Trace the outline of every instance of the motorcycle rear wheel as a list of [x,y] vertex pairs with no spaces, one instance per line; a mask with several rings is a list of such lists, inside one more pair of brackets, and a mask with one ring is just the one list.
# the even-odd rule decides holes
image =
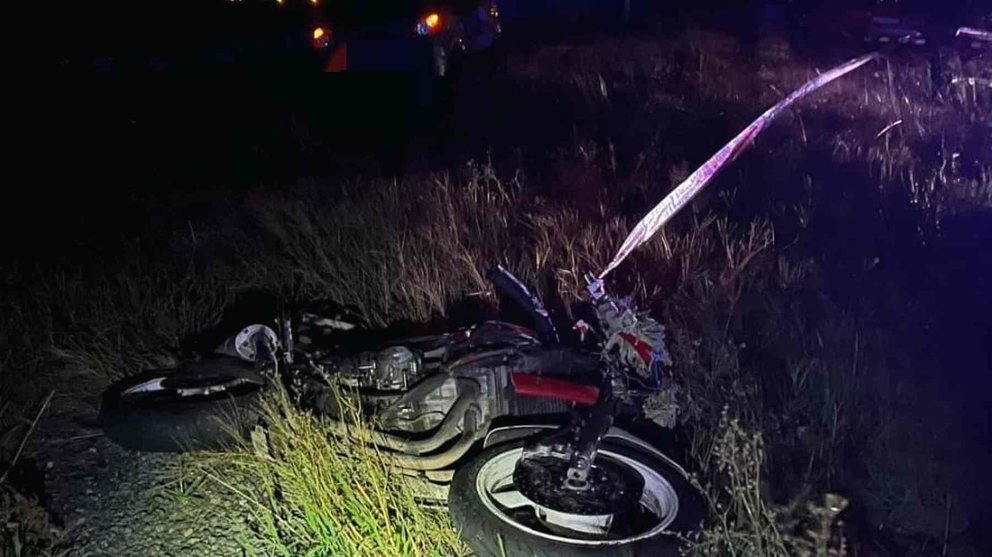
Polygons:
[[[462,538],[479,557],[581,557],[592,556],[635,557],[678,556],[686,535],[697,528],[704,514],[704,505],[701,497],[677,468],[655,457],[620,443],[604,441],[597,459],[610,460],[639,475],[645,486],[637,507],[644,513],[635,520],[619,519],[566,514],[542,507],[521,494],[514,482],[513,473],[522,452],[523,441],[494,446],[475,456],[456,472],[449,492],[449,510],[453,521]],[[643,517],[654,515],[655,522],[645,521]]]
[[229,445],[245,435],[258,419],[257,403],[266,383],[249,364],[230,358],[220,358],[191,364],[179,369],[147,372],[118,381],[104,392],[99,417],[100,423],[107,437],[123,447],[149,452],[179,452],[216,449]]

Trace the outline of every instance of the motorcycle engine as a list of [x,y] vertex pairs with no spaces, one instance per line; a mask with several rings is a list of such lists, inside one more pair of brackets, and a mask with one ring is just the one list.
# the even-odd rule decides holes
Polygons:
[[374,352],[364,352],[340,362],[337,373],[343,385],[356,388],[369,388],[384,391],[400,391],[405,390],[418,379],[422,371],[421,358],[406,346],[393,346]]

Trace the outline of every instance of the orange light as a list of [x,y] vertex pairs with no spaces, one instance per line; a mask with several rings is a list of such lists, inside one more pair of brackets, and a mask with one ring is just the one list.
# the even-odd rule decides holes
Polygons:
[[325,30],[320,27],[318,27],[314,29],[313,34],[313,38],[314,40],[318,40],[322,38],[325,34]]
[[317,5],[319,2],[319,0],[310,0],[311,4],[313,5]]
[[441,19],[439,14],[435,13],[431,13],[424,18],[424,21],[428,28],[432,30],[438,27],[440,23]]

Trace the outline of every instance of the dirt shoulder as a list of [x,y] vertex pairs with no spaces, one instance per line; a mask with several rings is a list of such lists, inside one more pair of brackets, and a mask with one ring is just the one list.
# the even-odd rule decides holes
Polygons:
[[183,455],[142,453],[121,448],[105,437],[97,424],[98,397],[93,395],[81,399],[56,394],[45,417],[40,421],[29,446],[29,455],[43,475],[46,506],[65,530],[55,552],[70,556],[171,556],[176,555],[225,557],[243,555],[236,537],[242,516],[236,504],[206,489],[201,479],[183,473]]

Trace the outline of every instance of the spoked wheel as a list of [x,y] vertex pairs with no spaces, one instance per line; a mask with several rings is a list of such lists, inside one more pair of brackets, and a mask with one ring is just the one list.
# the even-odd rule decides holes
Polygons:
[[193,363],[179,369],[150,372],[124,379],[114,384],[104,393],[100,413],[100,423],[108,437],[122,446],[139,450],[163,452],[177,452],[219,448],[237,439],[257,420],[256,401],[266,382],[250,365],[235,359],[224,358]]
[[549,462],[518,467],[523,452],[522,441],[489,448],[472,459],[455,474],[449,497],[451,516],[463,539],[480,557],[553,556],[640,556],[679,555],[680,534],[687,534],[697,527],[703,512],[702,499],[677,468],[652,456],[619,444],[604,442],[590,476],[591,485],[580,493],[563,488],[565,464]]

